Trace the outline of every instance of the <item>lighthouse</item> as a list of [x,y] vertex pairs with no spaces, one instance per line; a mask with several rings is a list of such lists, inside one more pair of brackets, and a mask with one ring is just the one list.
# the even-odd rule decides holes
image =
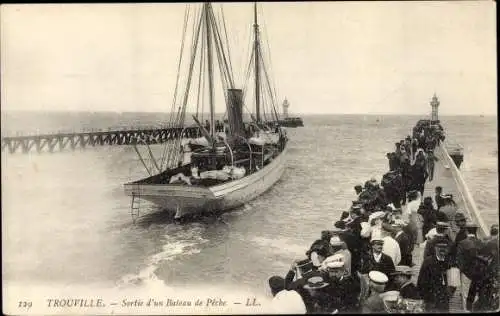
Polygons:
[[439,120],[438,115],[438,108],[440,104],[440,103],[435,93],[434,94],[430,103],[430,104],[432,108],[431,117],[431,121],[437,121]]
[[290,105],[287,99],[285,97],[285,99],[282,106],[283,108],[283,116],[284,118],[288,118],[288,109]]

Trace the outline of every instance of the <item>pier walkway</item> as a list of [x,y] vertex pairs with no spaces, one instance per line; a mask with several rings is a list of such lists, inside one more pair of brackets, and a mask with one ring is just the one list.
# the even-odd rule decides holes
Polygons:
[[[443,187],[443,193],[449,194],[453,194],[454,199],[460,211],[466,216],[467,220],[475,223],[479,226],[478,233],[479,237],[484,237],[489,234],[489,230],[481,217],[478,209],[462,177],[460,172],[446,151],[445,145],[442,144],[436,151],[437,156],[439,160],[436,164],[434,178],[432,182],[427,182],[424,193],[424,197],[429,196],[434,197],[434,190],[437,185]],[[456,291],[450,302],[450,313],[465,313],[465,300],[467,296],[470,280],[462,274],[461,277],[462,285]],[[421,246],[416,248],[413,253],[413,257],[415,265],[413,268],[414,272],[413,280],[416,284],[423,257],[423,252],[424,248]]]

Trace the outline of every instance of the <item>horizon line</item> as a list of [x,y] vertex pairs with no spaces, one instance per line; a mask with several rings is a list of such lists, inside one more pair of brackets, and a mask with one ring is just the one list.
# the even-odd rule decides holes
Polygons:
[[[163,114],[168,115],[174,112],[150,111],[124,111],[102,110],[57,110],[51,109],[52,110],[32,109],[1,109],[0,112],[32,112],[55,113],[104,113],[127,114],[139,113],[144,114]],[[288,117],[306,116],[317,115],[359,115],[382,116],[395,116],[399,115],[414,116],[430,116],[430,113],[425,114],[407,113],[402,112],[392,113],[379,113],[375,112],[363,113],[352,113],[330,112],[322,112],[302,113],[296,112],[298,113],[289,113]],[[471,113],[457,114],[441,113],[438,115],[443,116],[497,116],[497,113]],[[216,112],[215,115],[225,115],[225,112]],[[194,114],[196,112],[185,112],[190,114]],[[280,115],[280,118],[283,118],[283,115]],[[245,113],[244,115],[250,115]],[[203,114],[210,113],[207,112]]]

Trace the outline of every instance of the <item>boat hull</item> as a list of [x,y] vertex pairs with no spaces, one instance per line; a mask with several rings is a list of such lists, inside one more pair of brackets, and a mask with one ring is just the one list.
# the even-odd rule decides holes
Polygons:
[[257,197],[272,187],[281,177],[285,169],[287,154],[286,147],[276,158],[260,170],[240,179],[209,187],[165,184],[141,184],[133,183],[125,184],[125,194],[147,200],[157,205],[165,210],[175,212],[175,218],[179,218],[187,215],[226,211],[242,205],[251,200]]

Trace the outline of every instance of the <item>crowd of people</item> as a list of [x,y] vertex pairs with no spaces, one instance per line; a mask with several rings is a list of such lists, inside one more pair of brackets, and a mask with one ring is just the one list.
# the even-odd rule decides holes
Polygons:
[[[422,307],[421,312],[449,312],[450,300],[466,277],[470,280],[466,309],[470,311],[493,311],[499,308],[498,225],[492,225],[489,237],[478,238],[478,226],[468,221],[454,201],[452,194],[443,194],[443,188],[436,186],[434,196],[423,197],[425,184],[432,185],[435,158],[434,150],[444,138],[441,127],[425,122],[419,122],[413,131],[413,137],[409,136],[397,143],[394,152],[387,154],[390,171],[384,175],[380,184],[374,179],[354,187],[357,197],[348,211],[344,211],[332,229],[322,231],[319,239],[314,241],[306,253],[306,259],[294,261],[285,277],[273,276],[268,280],[273,296],[289,296],[302,301],[304,313],[371,313],[388,312],[388,302],[414,301]],[[417,247],[423,247],[423,252],[413,251]],[[416,271],[416,262],[421,263],[420,270]],[[419,259],[414,256],[423,253]]]

